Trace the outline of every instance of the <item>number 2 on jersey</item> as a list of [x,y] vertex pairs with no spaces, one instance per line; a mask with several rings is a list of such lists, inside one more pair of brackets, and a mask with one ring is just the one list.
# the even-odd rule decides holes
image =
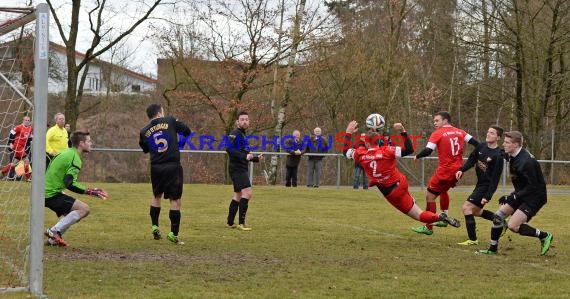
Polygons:
[[383,175],[381,173],[377,173],[377,162],[374,160],[373,159],[370,163],[370,167],[372,168],[373,173],[373,177],[378,178],[379,178]]

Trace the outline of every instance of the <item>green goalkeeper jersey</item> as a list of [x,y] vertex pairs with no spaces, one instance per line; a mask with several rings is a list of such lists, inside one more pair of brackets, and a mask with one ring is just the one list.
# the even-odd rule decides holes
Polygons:
[[64,150],[51,161],[45,175],[45,197],[49,198],[61,193],[63,190],[67,189],[80,194],[84,194],[86,191],[86,187],[77,182],[77,178],[82,166],[82,162],[77,148],[73,147]]

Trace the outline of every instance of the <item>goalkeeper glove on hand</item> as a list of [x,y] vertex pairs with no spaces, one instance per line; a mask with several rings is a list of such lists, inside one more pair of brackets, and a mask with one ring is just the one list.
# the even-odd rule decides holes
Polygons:
[[108,195],[103,189],[97,188],[89,188],[86,190],[86,194],[92,196],[97,197],[103,199],[107,199]]
[[505,195],[500,198],[499,199],[499,204],[503,205],[505,204],[509,204],[516,200],[516,196],[513,194],[509,195]]

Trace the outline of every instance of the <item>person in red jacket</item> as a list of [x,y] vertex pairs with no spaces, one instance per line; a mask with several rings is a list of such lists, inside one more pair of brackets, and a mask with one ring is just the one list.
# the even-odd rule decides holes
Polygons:
[[15,177],[11,175],[19,161],[24,161],[24,175],[26,180],[29,180],[31,177],[30,162],[28,158],[32,135],[33,128],[31,124],[31,120],[30,116],[24,116],[22,124],[15,126],[10,132],[8,144],[11,154],[10,163],[3,167],[1,171],[3,175],[9,174],[9,177]]

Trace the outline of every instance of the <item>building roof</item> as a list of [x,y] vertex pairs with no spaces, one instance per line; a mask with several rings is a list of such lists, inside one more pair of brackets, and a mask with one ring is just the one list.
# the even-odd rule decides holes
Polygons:
[[[113,67],[114,71],[120,72],[143,81],[150,83],[157,83],[157,79],[155,79],[128,69],[97,58],[96,58],[91,61],[92,64],[98,64],[104,66]],[[66,47],[55,43],[50,41],[50,49],[61,53],[65,55],[66,53]],[[75,51],[76,58],[82,59],[86,57],[85,54],[78,51]]]

